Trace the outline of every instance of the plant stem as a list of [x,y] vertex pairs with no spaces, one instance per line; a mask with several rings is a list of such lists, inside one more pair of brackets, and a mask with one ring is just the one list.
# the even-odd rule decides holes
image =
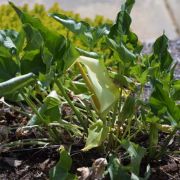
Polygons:
[[31,139],[22,139],[24,140],[20,140],[12,142],[6,144],[2,144],[2,147],[13,147],[17,146],[30,145],[44,145],[49,144],[50,141],[47,139],[35,139],[37,140]]
[[24,99],[27,103],[32,109],[33,111],[37,116],[42,123],[45,124],[45,122],[43,118],[40,114],[36,108],[36,107],[32,101],[31,102],[30,98],[26,97],[27,96],[23,93],[20,94],[22,95]]
[[0,99],[0,103],[1,101],[4,105],[13,110],[24,115],[29,118],[31,117],[31,114],[24,112],[15,107],[12,106],[5,102],[4,99]]
[[111,124],[112,122],[112,127],[114,127],[117,115],[118,107],[118,102],[116,102],[114,106],[114,108]]
[[56,141],[54,142],[58,142],[59,138],[59,136],[52,130],[54,129],[51,129],[45,121],[43,117],[41,115],[36,108],[36,107],[33,102],[32,102],[30,98],[26,97],[26,95],[22,93],[20,94],[22,95],[24,99],[27,103],[32,109],[35,114],[36,114],[38,118],[41,122],[43,124],[47,127],[49,133],[51,138],[54,138],[52,139]]
[[59,82],[56,78],[55,82],[62,94],[65,98],[69,105],[72,109],[77,117],[80,123],[86,132],[87,132],[87,128],[81,116],[81,112],[76,108],[67,94],[63,86],[60,81]]
[[155,123],[151,123],[150,125],[150,129],[149,144],[149,153],[151,158],[154,158],[155,153],[156,155],[156,150],[158,142],[158,131],[157,124]]
[[129,118],[128,120],[128,124],[122,136],[122,138],[123,140],[128,132],[128,140],[130,137],[130,130],[131,126],[132,118]]
[[168,145],[171,140],[175,134],[177,130],[177,128],[174,128],[174,129],[166,139],[164,143],[161,148],[160,152],[158,153],[156,157],[158,158],[162,158],[161,157],[166,151],[168,147]]
[[[121,87],[120,93],[119,106],[118,119],[119,122],[121,120],[121,113],[122,99],[122,89]],[[121,124],[119,123],[118,124],[122,125],[122,122]]]
[[41,106],[42,106],[42,103],[38,100],[40,99],[36,98],[37,97],[33,94],[31,94],[31,95],[37,103]]

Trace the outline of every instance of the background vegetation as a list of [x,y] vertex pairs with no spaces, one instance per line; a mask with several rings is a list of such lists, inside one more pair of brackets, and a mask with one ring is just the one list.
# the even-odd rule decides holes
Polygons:
[[[65,36],[69,35],[70,32],[62,25],[57,22],[53,20],[53,18],[48,16],[48,14],[54,12],[63,14],[69,17],[71,17],[77,20],[77,21],[81,21],[81,20],[85,21],[92,26],[96,26],[101,25],[106,23],[108,24],[112,24],[112,21],[108,19],[106,19],[102,16],[97,15],[94,20],[93,20],[89,18],[84,18],[86,19],[81,18],[79,14],[76,14],[71,11],[65,11],[62,9],[61,8],[58,3],[55,3],[51,8],[46,10],[45,5],[35,4],[33,8],[29,8],[28,4],[24,4],[24,6],[22,6],[22,10],[25,12],[27,12],[31,15],[40,18],[44,25],[56,31]],[[8,5],[1,5],[0,8],[1,15],[0,18],[0,29],[13,29],[18,31],[20,30],[22,25],[16,13],[13,9],[13,8]]]

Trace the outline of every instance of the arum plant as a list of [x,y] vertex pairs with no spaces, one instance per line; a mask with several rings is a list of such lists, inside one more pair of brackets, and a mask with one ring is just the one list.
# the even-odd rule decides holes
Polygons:
[[[84,149],[85,150],[89,149],[89,147],[96,147],[100,145],[106,139],[108,135],[107,124],[111,124],[112,128],[117,121],[125,122],[128,118],[128,127],[125,131],[124,136],[130,133],[131,122],[135,104],[133,99],[133,103],[128,103],[128,100],[134,98],[128,98],[127,102],[125,103],[124,108],[120,107],[122,102],[118,103],[120,98],[120,92],[122,92],[112,81],[109,76],[102,61],[95,58],[95,53],[88,53],[81,49],[77,48],[81,56],[77,58],[75,62],[80,72],[87,87],[91,94],[92,103],[96,111],[100,118],[98,121],[91,124],[88,130],[88,136],[86,145]],[[107,39],[107,44],[114,52],[118,54],[120,61],[119,68],[124,68],[128,75],[131,72],[128,70],[130,66],[134,66],[137,59],[137,56],[133,53],[140,49],[140,44],[138,41],[137,37],[134,33],[130,31],[131,20],[129,15],[132,7],[135,1],[129,0],[123,5],[115,23],[112,28],[109,29],[109,27],[105,25],[101,27],[94,28],[84,22],[79,22],[73,19],[63,15],[55,13],[51,14],[52,17],[78,36],[86,45],[91,51],[97,41],[104,37]],[[107,116],[114,107],[114,113],[112,123],[106,121]],[[132,112],[128,113],[126,110],[126,106],[131,107],[132,105]],[[132,48],[126,45],[131,43]],[[93,139],[97,141],[93,145]],[[117,112],[119,112],[119,116],[117,119]],[[104,138],[98,138],[98,136],[102,137]],[[127,84],[129,84],[126,79]]]
[[[110,109],[112,109],[113,105],[119,100],[119,90],[112,81],[108,75],[107,71],[103,63],[103,62],[93,58],[82,56],[80,56],[80,57],[76,59],[76,63],[84,80],[84,81],[88,88],[91,94],[92,100],[93,105],[96,111],[99,115],[100,119],[95,122],[91,124],[88,130],[88,135],[85,147],[84,146],[83,151],[86,151],[92,148],[100,146],[104,141],[108,137],[109,129],[106,123],[105,119]],[[85,68],[87,72],[87,76],[86,73],[82,65],[84,65]]]

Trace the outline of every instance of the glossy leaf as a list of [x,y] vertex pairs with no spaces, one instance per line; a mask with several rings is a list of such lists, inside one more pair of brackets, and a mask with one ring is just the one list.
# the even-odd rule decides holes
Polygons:
[[16,50],[16,46],[14,42],[17,37],[18,37],[18,33],[16,31],[10,30],[0,30],[0,44],[7,48],[8,49],[9,49],[12,55],[15,54],[16,54],[17,48]]
[[98,59],[100,56],[95,52],[89,52],[79,48],[76,48],[80,54],[80,55],[93,58]]
[[104,35],[107,35],[109,32],[108,26],[107,25],[103,25],[98,27],[92,27],[88,24],[85,22],[81,21],[79,22],[74,19],[68,17],[64,15],[55,13],[51,13],[53,14],[50,14],[53,18],[62,24],[72,32],[76,34],[87,46],[92,47],[96,44],[99,39]]
[[19,90],[21,90],[32,82],[34,81],[34,75],[33,73],[30,73],[16,77],[13,78],[6,81],[0,83],[0,96],[2,96],[6,95],[11,94]]
[[79,22],[74,19],[68,17],[64,15],[55,13],[53,13],[49,15],[54,18],[56,20],[61,23],[67,28],[74,33],[76,33],[78,35],[82,33],[88,32],[90,29],[89,23],[88,25],[87,23],[82,21],[80,22]]

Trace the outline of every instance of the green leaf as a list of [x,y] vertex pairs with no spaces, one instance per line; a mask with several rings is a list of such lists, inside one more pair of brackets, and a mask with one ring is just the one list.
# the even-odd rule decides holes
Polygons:
[[87,151],[91,149],[99,146],[104,142],[108,135],[109,129],[107,126],[103,125],[103,122],[101,120],[97,120],[99,121],[93,123],[88,129],[88,138],[87,138],[85,147],[81,150],[86,151]]
[[16,54],[16,50],[17,51],[15,43],[12,41],[15,40],[17,38],[18,34],[16,31],[10,30],[0,30],[0,44],[7,48],[8,49],[9,49],[12,55]]
[[62,14],[53,13],[49,15],[54,18],[56,20],[62,24],[71,31],[76,34],[79,35],[85,32],[88,32],[90,29],[89,23],[88,25],[87,23],[82,21],[80,22],[76,21],[75,19],[69,18],[69,17]]
[[[103,115],[104,114],[106,114],[107,110],[109,110],[118,99],[119,97],[119,90],[112,81],[109,77],[109,76],[105,67],[103,63],[96,59],[91,58],[82,56],[81,56],[76,60],[81,63],[85,66],[85,67],[87,71],[89,80],[90,80],[90,87],[88,87],[92,94],[96,96],[96,102],[93,98],[93,102],[97,111]],[[87,83],[86,80],[85,83]]]
[[12,58],[12,57],[8,49],[2,46],[0,46],[0,82],[2,82],[12,78],[15,77],[17,72],[19,72],[19,68],[18,66]]
[[74,90],[72,91],[76,94],[87,94],[88,90],[86,84],[83,82],[69,80],[68,83],[69,86],[71,90]]
[[135,60],[136,60],[136,56],[129,50],[125,47],[123,43],[121,43],[118,45],[113,39],[107,38],[107,42],[114,51],[116,51],[120,58],[125,64],[130,64],[128,65],[133,64],[134,64]]
[[23,28],[26,34],[27,44],[25,48],[26,51],[34,50],[39,49],[43,46],[44,42],[42,37],[39,31],[31,26],[30,24],[25,24],[24,23]]
[[129,180],[131,179],[126,169],[126,168],[121,165],[119,160],[116,156],[112,155],[111,154],[110,159],[108,163],[108,170],[110,177],[111,180]]
[[24,74],[31,72],[32,72],[37,75],[40,73],[43,73],[43,75],[46,71],[46,66],[44,62],[43,61],[42,56],[40,50],[34,50],[30,51],[26,51],[22,57],[21,60],[21,73]]
[[138,145],[131,142],[127,140],[122,140],[121,144],[123,148],[125,148],[128,152],[131,158],[130,168],[131,168],[132,173],[133,173],[138,176],[139,174],[140,167],[141,161],[144,156],[146,152],[146,150]]
[[25,37],[24,31],[22,30],[19,32],[17,32],[13,30],[0,30],[0,44],[10,50],[11,55],[18,55],[21,51],[23,47],[24,43]]
[[0,83],[0,96],[2,96],[6,95],[11,94],[19,90],[21,90],[26,86],[30,84],[30,83],[34,81],[34,76],[36,76],[32,73],[30,73],[16,77],[10,79],[6,81]]
[[109,26],[106,24],[105,24],[92,28],[93,44],[94,46],[104,35],[108,35],[110,31]]
[[122,42],[123,35],[129,34],[128,33],[130,28],[131,20],[130,16],[129,15],[126,11],[120,11],[117,16],[116,23],[112,26],[110,30],[109,37],[110,38],[114,40],[119,43],[121,40]]
[[175,80],[173,83],[172,87],[173,91],[172,98],[176,101],[180,101],[180,80]]
[[[62,72],[65,73],[67,69],[71,67],[75,62],[75,60],[79,57],[79,53],[78,52],[75,48],[73,44],[69,41],[67,41],[66,46],[66,51],[64,53],[63,57],[63,61]],[[59,68],[60,70],[60,65]]]
[[[180,110],[173,99],[171,98],[169,93],[163,86],[159,81],[155,80],[153,81],[154,91],[152,93],[149,101],[150,101],[151,108],[153,112],[157,115],[158,115],[158,112],[162,111],[164,108],[165,113],[167,113],[167,112],[173,117],[174,121],[179,122],[180,120]],[[171,119],[170,117],[169,119]]]
[[133,97],[130,95],[129,95],[126,100],[122,109],[122,110],[120,114],[121,119],[124,121],[124,120],[129,118],[134,115],[135,107],[135,101],[134,97]]
[[44,64],[46,64],[46,75],[48,72],[49,74],[52,68],[51,67],[53,61],[53,57],[52,53],[47,49],[49,48],[43,47],[41,54],[42,59]]
[[93,58],[98,59],[100,56],[95,52],[89,52],[79,48],[76,48],[80,54],[80,55]]
[[31,26],[39,31],[44,40],[44,44],[53,55],[54,56],[54,60],[60,60],[65,50],[66,40],[63,36],[51,30],[50,30],[44,26],[38,18],[33,17],[28,14],[24,12],[23,12],[11,2],[9,2],[10,4],[14,9],[18,15],[23,24],[30,24]]
[[163,33],[163,35],[159,37],[156,41],[153,46],[154,54],[155,57],[157,62],[160,62],[160,67],[161,71],[169,71],[171,67],[171,65],[173,61],[173,60],[169,52],[168,51],[168,39]]
[[130,14],[132,8],[135,2],[135,0],[127,0],[123,5],[122,3],[121,11],[118,13],[115,24],[111,27],[108,37],[113,40],[119,45],[121,43],[123,43],[125,47],[132,51],[136,53],[138,53],[142,50],[142,46],[138,39],[137,35],[133,32],[131,31],[130,27],[131,23],[131,19]]
[[[46,122],[47,123],[56,122],[54,121],[59,122],[61,117],[59,109],[59,107],[61,103],[61,102],[56,92],[57,91],[52,91],[44,100],[44,102],[42,106],[42,107],[39,108],[38,111],[42,117],[43,117]],[[39,124],[41,123],[36,115],[34,115],[29,122],[28,125],[32,125]]]
[[72,161],[71,157],[68,153],[64,148],[65,147],[61,148],[60,153],[60,159],[55,167],[52,168],[49,173],[50,179],[51,180],[60,180],[58,179],[65,180],[77,180],[77,177],[74,175],[69,173],[70,167],[71,169]]
[[80,37],[80,38],[85,44],[89,45],[90,44],[91,46],[93,39],[93,37],[91,32],[91,28],[88,23],[81,21],[82,22],[78,22],[74,19],[73,19],[61,14],[54,13],[50,15],[56,20],[62,24],[71,31]]
[[135,0],[126,0],[124,4],[122,5],[121,10],[123,11],[127,11],[127,12],[129,15],[135,2]]
[[23,50],[25,41],[25,33],[23,29],[21,30],[19,31],[21,32],[19,32],[17,37],[14,41],[15,44],[18,51],[18,54]]
[[122,88],[126,88],[131,90],[135,89],[135,85],[132,79],[126,76],[120,75],[122,74],[117,74],[116,76],[115,74],[114,81],[117,85],[118,83],[118,86]]
[[130,74],[138,80],[136,81],[139,81],[142,85],[146,83],[147,83],[149,70],[142,67],[141,66],[140,64],[136,64],[136,65],[130,68]]
[[62,24],[68,29],[72,32],[76,34],[88,47],[93,47],[103,35],[107,35],[109,32],[108,27],[107,25],[103,25],[98,27],[92,27],[88,24],[85,22],[81,21],[79,22],[74,19],[68,17],[64,15],[55,13],[53,13],[49,15],[53,17],[53,18]]

